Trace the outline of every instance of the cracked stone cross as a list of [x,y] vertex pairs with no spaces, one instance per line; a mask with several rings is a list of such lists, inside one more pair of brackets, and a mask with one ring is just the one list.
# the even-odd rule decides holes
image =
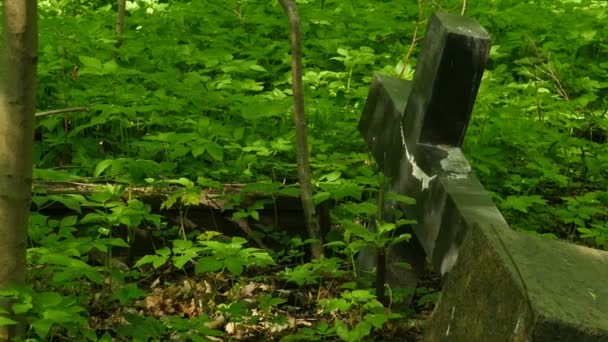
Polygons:
[[[472,18],[437,12],[430,20],[422,50],[419,57],[413,82],[376,74],[359,124],[360,130],[375,160],[388,180],[387,190],[415,198],[416,204],[384,203],[385,210],[397,207],[417,223],[412,226],[417,246],[424,251],[419,253],[444,277],[442,293],[425,332],[425,341],[608,341],[608,253],[566,243],[515,232],[510,228],[483,188],[460,150],[489,52],[490,40],[486,31]],[[390,266],[388,261],[416,261],[408,251],[415,249],[410,245],[393,247],[387,259],[387,282],[393,287],[407,285],[407,278],[416,275]],[[365,259],[365,253],[360,253],[361,265]]]

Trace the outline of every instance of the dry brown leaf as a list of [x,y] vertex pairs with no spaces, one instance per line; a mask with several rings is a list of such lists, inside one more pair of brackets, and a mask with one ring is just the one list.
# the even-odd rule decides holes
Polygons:
[[209,322],[206,322],[205,325],[207,328],[217,330],[220,326],[224,324],[225,320],[225,317],[221,314],[213,318],[213,321]]

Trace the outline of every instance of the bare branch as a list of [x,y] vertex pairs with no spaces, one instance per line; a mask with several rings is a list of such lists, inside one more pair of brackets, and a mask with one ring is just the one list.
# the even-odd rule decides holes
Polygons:
[[76,107],[74,108],[69,108],[54,110],[53,110],[35,113],[35,117],[40,117],[53,115],[58,114],[73,112],[87,112],[90,110],[86,107]]
[[296,129],[296,150],[299,180],[301,191],[302,204],[306,221],[308,232],[310,238],[316,240],[311,246],[311,253],[314,258],[320,258],[323,254],[321,231],[319,221],[316,212],[312,197],[312,187],[307,138],[307,126],[305,117],[302,72],[302,57],[301,42],[300,21],[295,2],[292,0],[279,0],[282,7],[288,17],[289,21],[291,43],[292,71],[292,87],[294,102],[294,118]]
[[424,12],[426,8],[427,4],[427,0],[418,0],[418,5],[419,11],[417,21],[416,21],[413,35],[405,57],[404,58],[402,63],[403,67],[400,72],[398,76],[400,78],[402,77],[405,71],[406,67],[409,62],[412,53],[418,41],[424,37],[418,37],[418,32],[420,27],[424,21]]

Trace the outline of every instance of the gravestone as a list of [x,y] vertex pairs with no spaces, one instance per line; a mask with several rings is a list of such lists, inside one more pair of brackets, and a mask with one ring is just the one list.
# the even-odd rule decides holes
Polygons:
[[418,221],[412,228],[415,237],[433,268],[444,277],[444,287],[426,333],[427,341],[608,341],[608,253],[513,232],[487,194],[460,150],[489,51],[490,41],[488,33],[473,19],[445,13],[437,13],[431,18],[413,82],[380,75],[375,76],[359,126],[361,132],[381,170],[389,180],[388,190],[415,198],[416,205],[397,205],[408,217]]

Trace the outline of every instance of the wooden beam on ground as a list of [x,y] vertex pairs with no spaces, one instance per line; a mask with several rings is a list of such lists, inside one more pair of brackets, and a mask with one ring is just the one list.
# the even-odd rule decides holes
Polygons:
[[[252,204],[257,200],[270,198],[268,194],[252,192],[244,192],[243,189],[247,184],[238,184],[223,184],[222,190],[211,188],[201,190],[199,207],[217,210],[224,210],[230,196],[243,195],[243,201],[242,206],[246,206]],[[71,182],[34,182],[34,191],[50,195],[76,194],[84,196],[90,196],[106,184],[93,183]],[[124,199],[128,199],[129,196],[139,199],[156,207],[160,207],[160,205],[167,197],[183,187],[171,185],[166,187],[138,186],[125,187]],[[278,208],[282,210],[301,210],[301,205],[298,197],[283,196],[276,196]]]

